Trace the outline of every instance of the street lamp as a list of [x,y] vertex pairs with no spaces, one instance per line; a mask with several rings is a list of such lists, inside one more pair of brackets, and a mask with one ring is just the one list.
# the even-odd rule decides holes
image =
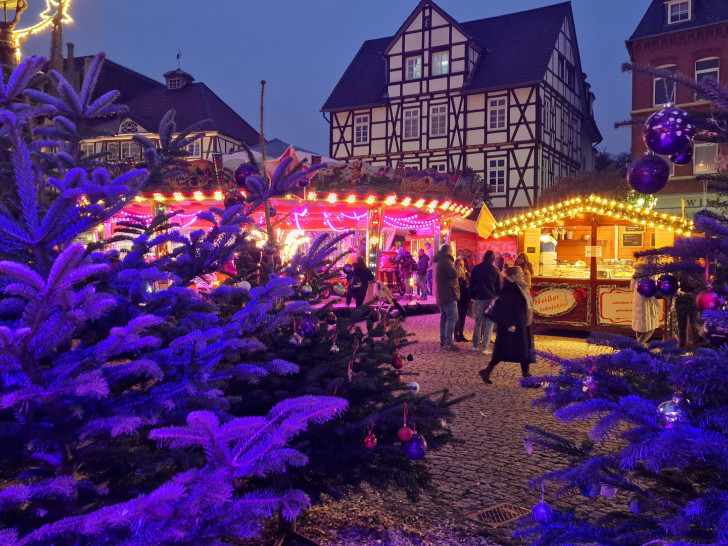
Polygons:
[[15,28],[20,18],[22,12],[27,8],[27,4],[26,0],[0,0],[0,8],[2,8],[3,19],[0,23],[0,63],[11,66],[15,65],[17,44],[15,38]]

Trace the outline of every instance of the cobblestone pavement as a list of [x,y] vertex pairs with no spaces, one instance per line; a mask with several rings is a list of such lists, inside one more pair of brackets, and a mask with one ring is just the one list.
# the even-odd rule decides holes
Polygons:
[[[484,384],[477,372],[489,362],[490,356],[467,350],[470,344],[460,343],[461,352],[450,352],[439,348],[439,314],[408,317],[404,327],[414,334],[418,343],[409,348],[416,359],[402,371],[417,374],[413,379],[420,384],[422,394],[448,388],[454,398],[470,394],[474,395],[453,406],[455,417],[449,425],[457,441],[427,456],[434,478],[435,493],[424,501],[423,509],[433,503],[441,510],[449,509],[463,517],[505,501],[529,509],[540,500],[541,492],[530,489],[526,483],[543,472],[563,466],[565,462],[556,454],[535,451],[529,455],[524,448],[525,424],[539,426],[572,439],[581,439],[589,424],[566,425],[555,419],[550,411],[531,407],[531,400],[542,395],[539,389],[524,389],[519,386],[520,368],[517,363],[500,363],[492,374],[493,385]],[[558,335],[537,335],[535,341],[537,350],[550,350],[562,357],[574,357],[595,354],[603,349],[585,344],[584,335],[562,333]],[[568,506],[597,513],[607,509],[607,502],[620,502],[616,498],[611,501],[601,498],[591,500],[578,495],[571,498],[551,499],[546,500],[554,506],[563,508]],[[510,543],[513,527],[507,527],[488,533],[502,543]],[[549,364],[540,359],[531,369],[532,375],[549,375]],[[473,323],[469,318],[465,328],[467,338],[471,338]]]

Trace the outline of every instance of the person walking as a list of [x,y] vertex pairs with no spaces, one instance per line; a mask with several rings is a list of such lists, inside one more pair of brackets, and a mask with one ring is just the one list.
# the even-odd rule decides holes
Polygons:
[[368,290],[369,283],[375,280],[373,275],[366,265],[365,257],[361,256],[358,256],[354,265],[349,284],[349,291],[355,302],[357,308],[362,306]]
[[468,342],[469,340],[465,338],[464,331],[465,320],[471,300],[470,289],[469,291],[470,276],[463,258],[457,258],[454,265],[457,273],[457,277],[459,288],[459,297],[457,306],[458,316],[454,332],[454,340],[458,342]]
[[660,319],[663,314],[662,308],[655,296],[647,297],[641,295],[638,290],[639,284],[643,277],[639,275],[647,263],[644,258],[641,258],[635,268],[635,275],[631,280],[630,288],[633,295],[632,301],[633,303],[632,328],[639,343],[646,344],[650,339],[655,331],[659,326]]
[[484,255],[482,261],[472,269],[470,276],[470,294],[473,300],[475,322],[472,343],[470,350],[475,351],[481,350],[486,353],[494,328],[494,322],[485,316],[484,312],[494,303],[501,290],[501,277],[500,272],[494,264],[496,256],[494,250],[487,250]]
[[428,294],[434,294],[434,250],[431,243],[428,240],[425,244],[425,248],[429,261],[426,280],[428,287]]
[[533,315],[533,304],[522,270],[519,266],[512,266],[505,269],[504,285],[500,294],[495,303],[491,316],[498,326],[493,354],[490,362],[487,367],[479,371],[482,379],[486,384],[492,384],[490,376],[495,366],[501,362],[518,362],[521,367],[522,377],[530,377],[529,369],[533,358],[533,338],[530,332]]
[[417,271],[417,283],[421,301],[426,301],[429,294],[427,279],[428,270],[430,264],[430,260],[423,248],[420,248],[418,252]]
[[454,267],[454,259],[452,255],[452,248],[447,244],[443,244],[433,258],[434,266],[434,283],[436,302],[440,308],[440,346],[445,349],[456,351],[460,349],[453,342],[453,335],[457,319],[457,301],[459,297],[459,284],[457,278],[457,273]]
[[678,276],[679,286],[675,299],[675,310],[677,322],[679,347],[684,350],[689,347],[689,341],[695,348],[700,342],[699,326],[700,324],[700,313],[697,307],[696,300],[696,295],[701,287],[701,283],[689,274],[681,272]]

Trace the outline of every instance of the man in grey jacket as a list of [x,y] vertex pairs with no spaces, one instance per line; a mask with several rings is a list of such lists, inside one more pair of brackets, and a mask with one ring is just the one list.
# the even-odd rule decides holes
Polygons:
[[438,253],[434,255],[434,279],[436,302],[440,308],[441,317],[440,322],[440,346],[445,349],[455,351],[460,349],[453,343],[453,335],[458,316],[457,311],[457,302],[459,298],[459,285],[457,279],[457,273],[454,267],[454,260],[451,246],[447,244],[442,244]]

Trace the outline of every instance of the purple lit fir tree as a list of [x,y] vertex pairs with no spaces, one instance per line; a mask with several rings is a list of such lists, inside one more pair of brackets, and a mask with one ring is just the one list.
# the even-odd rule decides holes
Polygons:
[[[566,423],[587,419],[593,426],[582,442],[570,441],[542,429],[528,427],[527,444],[560,453],[569,465],[531,480],[533,487],[545,486],[547,495],[582,494],[588,515],[590,500],[601,495],[614,497],[599,505],[602,516],[589,519],[539,504],[516,533],[533,545],[573,544],[628,545],[659,544],[728,544],[728,311],[726,307],[728,272],[728,218],[706,209],[694,217],[696,236],[676,239],[674,246],[641,253],[658,258],[640,271],[640,275],[663,277],[657,284],[670,293],[674,288],[673,278],[680,280],[681,289],[693,288],[697,307],[702,313],[702,341],[693,348],[681,349],[674,340],[652,342],[646,347],[626,337],[593,334],[588,341],[606,348],[601,355],[568,360],[545,354],[554,364],[554,375],[521,380],[525,386],[542,386],[545,394],[533,404],[552,410],[557,418]],[[673,80],[713,102],[712,114],[690,113],[696,128],[695,140],[728,143],[728,90],[709,77],[698,82],[675,74],[630,67]],[[725,174],[699,177],[715,188],[725,187]]]

